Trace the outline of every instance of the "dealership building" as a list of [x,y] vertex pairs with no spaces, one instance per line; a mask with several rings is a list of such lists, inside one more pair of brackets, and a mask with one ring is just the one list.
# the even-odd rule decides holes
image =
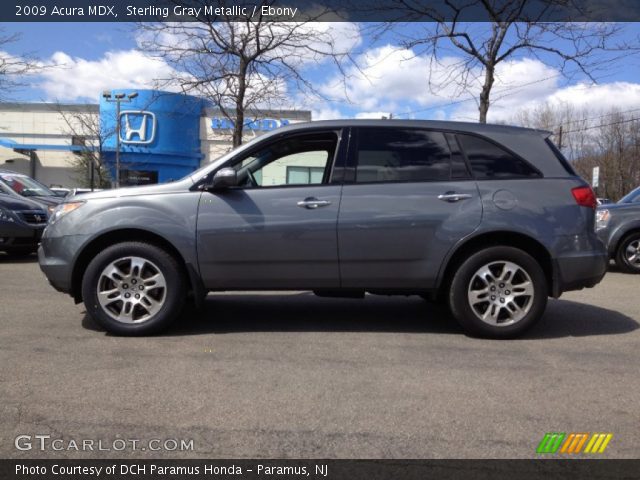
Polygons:
[[[108,167],[111,178],[115,178],[117,140],[115,135],[117,122],[120,121],[120,173],[121,185],[129,185],[166,182],[180,178],[231,150],[231,132],[234,124],[200,97],[153,90],[125,90],[114,91],[110,98],[103,96],[98,104],[12,103],[0,103],[0,167],[29,175],[49,186],[75,187],[85,183],[90,173],[78,169],[78,156],[89,151],[99,151],[103,163]],[[265,111],[248,112],[244,130],[244,142],[282,126],[311,120],[311,112],[296,110]],[[119,111],[115,101],[115,93],[122,95]]]

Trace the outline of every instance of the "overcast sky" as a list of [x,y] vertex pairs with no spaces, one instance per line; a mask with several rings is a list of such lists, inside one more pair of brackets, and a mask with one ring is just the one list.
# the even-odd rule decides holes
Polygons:
[[[427,80],[430,57],[418,51],[402,49],[394,35],[388,35],[374,42],[368,32],[370,26],[347,23],[333,23],[328,26],[336,38],[351,49],[359,69],[347,62],[343,66],[350,78],[345,87],[337,67],[328,61],[320,65],[311,61],[305,73],[325,98],[313,100],[299,96],[291,90],[291,106],[312,111],[314,119],[344,118],[379,118],[390,113],[399,118],[423,118],[477,120],[477,106],[468,93],[459,93],[452,81],[436,91],[429,91]],[[56,101],[76,103],[97,103],[101,90],[123,88],[151,88],[155,78],[166,76],[172,69],[161,60],[153,59],[136,49],[136,33],[132,24],[65,23],[0,24],[4,32],[19,32],[22,36],[19,41],[6,47],[7,53],[18,56],[28,52],[36,55],[51,67],[43,74],[31,79],[32,87],[16,93],[15,98],[22,101]],[[521,57],[502,63],[498,69],[489,121],[509,120],[517,110],[545,102],[562,102],[604,110],[615,106],[624,111],[640,108],[640,56],[630,56],[596,74],[597,84],[577,72],[569,79],[565,79],[550,60]],[[640,33],[640,24],[628,23],[625,38],[636,41]],[[446,53],[443,68],[445,72],[447,63],[459,61],[458,54],[452,50]],[[407,28],[418,30],[426,26],[415,24]]]

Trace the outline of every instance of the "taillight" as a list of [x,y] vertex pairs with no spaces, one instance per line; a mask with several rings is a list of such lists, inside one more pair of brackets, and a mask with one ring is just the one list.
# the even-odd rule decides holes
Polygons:
[[587,186],[580,186],[572,189],[572,194],[578,205],[595,209],[597,205],[596,197],[591,187]]

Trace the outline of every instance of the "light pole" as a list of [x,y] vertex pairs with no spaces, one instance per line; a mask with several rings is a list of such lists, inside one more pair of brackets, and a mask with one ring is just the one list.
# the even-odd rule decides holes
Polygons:
[[116,104],[116,172],[115,187],[120,188],[120,132],[121,128],[120,113],[122,102],[129,103],[139,95],[136,91],[128,94],[120,93],[113,93],[110,91],[104,91],[102,95],[107,102]]

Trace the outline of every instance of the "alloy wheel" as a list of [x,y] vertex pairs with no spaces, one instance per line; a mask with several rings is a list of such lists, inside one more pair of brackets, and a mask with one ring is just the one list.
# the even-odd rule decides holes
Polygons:
[[127,256],[116,260],[108,264],[101,272],[97,286],[97,297],[100,305],[107,314],[117,321],[123,323],[140,323],[151,319],[164,305],[167,291],[166,280],[159,268],[152,262],[144,258],[136,256]]
[[625,257],[629,265],[633,266],[635,268],[640,268],[640,239],[630,241],[625,250]]
[[467,295],[469,304],[474,314],[482,321],[490,325],[500,327],[512,325],[522,320],[531,309],[535,295],[533,283],[529,274],[521,266],[509,261],[494,261],[479,268],[471,278]]

